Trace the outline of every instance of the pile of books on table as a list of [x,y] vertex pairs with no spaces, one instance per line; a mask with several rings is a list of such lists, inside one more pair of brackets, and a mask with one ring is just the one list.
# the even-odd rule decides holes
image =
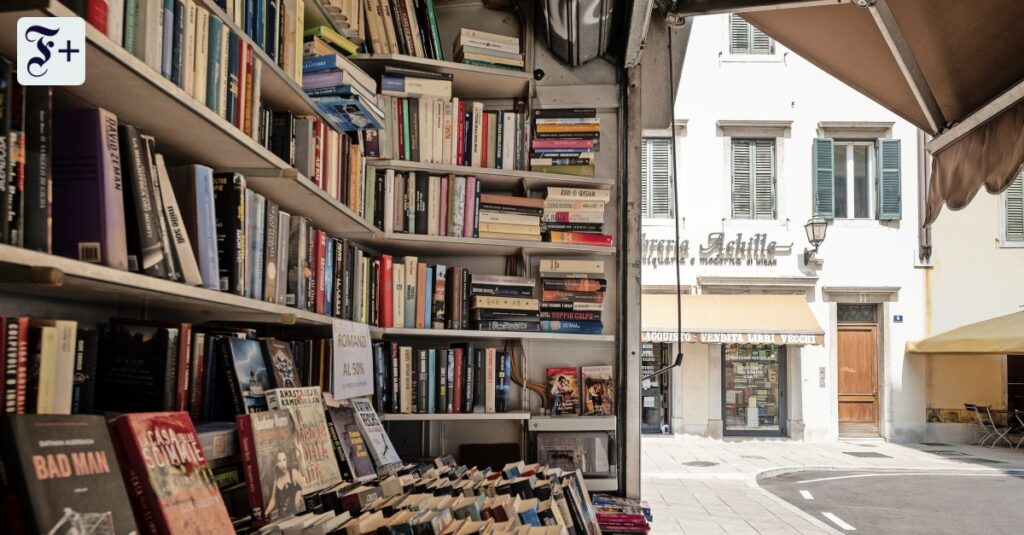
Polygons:
[[372,78],[348,60],[345,55],[354,53],[353,44],[329,28],[320,27],[306,32],[307,40],[304,46],[303,75],[302,79],[303,89],[332,126],[341,131],[357,131],[382,128],[385,113],[378,107],[376,98],[377,84]]
[[650,522],[654,522],[649,504],[645,501],[604,495],[594,495],[593,504],[596,511],[596,518],[603,535],[624,534],[647,534],[650,530]]
[[540,327],[542,331],[579,334],[601,334],[603,330],[602,310],[607,284],[604,274],[604,262],[599,260],[564,260],[542,259],[539,266],[542,285],[540,309]]
[[540,331],[539,303],[533,296],[535,284],[534,278],[494,275],[472,275],[470,288],[472,325],[479,330],[534,332]]
[[541,217],[545,200],[541,199],[494,194],[481,194],[479,209],[479,237],[484,238],[535,241],[541,241]]
[[561,187],[549,187],[542,205],[541,228],[545,241],[570,244],[612,246],[612,236],[604,233],[604,209],[610,198],[610,190]]
[[595,152],[599,149],[600,133],[600,123],[594,108],[575,108],[573,109],[536,109],[533,114],[533,126],[534,136],[531,148],[530,163],[532,171],[593,177],[595,168]]
[[518,38],[462,28],[454,43],[455,61],[467,64],[492,68],[522,71],[525,65],[523,56],[520,51],[520,43]]

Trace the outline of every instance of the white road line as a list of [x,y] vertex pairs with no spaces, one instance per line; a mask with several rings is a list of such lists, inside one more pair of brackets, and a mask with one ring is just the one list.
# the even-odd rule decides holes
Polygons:
[[900,473],[873,473],[837,476],[799,481],[796,483],[801,484],[857,478],[882,477],[930,476],[953,477],[1013,477],[1013,474],[997,473],[957,473],[952,471],[944,473],[916,473],[912,472]]
[[822,515],[832,522],[845,531],[855,531],[856,529],[851,525],[847,523],[834,514],[830,512],[823,512]]
[[805,490],[801,490],[799,491],[802,497],[806,500],[814,500],[813,496],[809,491]]

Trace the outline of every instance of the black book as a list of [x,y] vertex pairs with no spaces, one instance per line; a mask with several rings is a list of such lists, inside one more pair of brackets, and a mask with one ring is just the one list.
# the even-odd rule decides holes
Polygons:
[[369,296],[370,308],[369,323],[376,325],[380,316],[379,287],[379,283],[381,268],[381,259],[373,259],[371,263],[370,273],[369,290],[370,294]]
[[388,349],[389,353],[388,358],[388,365],[387,372],[390,388],[388,397],[389,403],[389,412],[398,414],[401,410],[400,405],[400,383],[399,360],[399,348],[397,342],[390,342]]
[[431,372],[428,365],[428,349],[417,349],[415,362],[416,404],[416,413],[427,413],[429,410],[429,375]]
[[596,118],[596,108],[564,108],[562,109],[535,109],[533,113],[534,119],[557,118]]
[[264,49],[269,57],[273,62],[277,62],[278,58],[277,51],[278,41],[281,40],[279,36],[279,19],[280,17],[278,0],[266,0],[264,16],[265,20],[263,24],[265,37],[263,41],[264,45]]
[[485,284],[480,284],[472,283],[470,289],[470,295],[498,296],[509,297],[533,297],[533,288],[528,287]]
[[263,257],[264,266],[263,273],[263,300],[272,303],[276,302],[277,290],[277,268],[279,261],[287,261],[278,258],[279,232],[288,232],[288,229],[280,229],[280,209],[277,204],[267,199],[266,203]]
[[404,8],[404,0],[382,0],[387,4],[390,4],[386,7],[391,11],[394,22],[393,26],[396,34],[396,40],[399,47],[399,53],[406,55],[415,56],[415,46],[412,40],[412,36],[411,27],[408,15]]
[[385,199],[384,188],[385,176],[383,172],[376,172],[374,179],[374,186],[375,190],[374,197],[374,225],[379,229],[384,229],[384,207]]
[[473,404],[468,406],[472,409],[466,412],[482,413],[485,412],[486,386],[486,370],[485,357],[486,349],[482,348],[476,348],[471,360],[473,368],[473,375],[474,379],[470,386],[473,391]]
[[543,209],[519,206],[504,205],[496,204],[480,203],[480,210],[504,213],[526,215],[540,217],[543,213]]
[[343,245],[344,259],[343,263],[342,280],[342,285],[343,291],[341,305],[341,318],[352,320],[353,312],[353,289],[355,269],[358,267],[354,265],[356,251],[354,246],[349,243],[347,239],[343,239]]
[[244,177],[237,173],[215,173],[214,178],[214,201],[216,220],[218,258],[220,278],[220,290],[243,296],[245,289],[244,277],[246,252],[245,235],[245,193],[246,185]]
[[492,309],[474,309],[471,315],[471,319],[475,321],[485,320],[494,320],[513,321],[528,320],[539,321],[539,317],[538,312],[534,311],[518,310]]
[[503,413],[508,412],[511,401],[511,354],[507,351],[501,351],[497,353],[496,361],[495,398],[496,412]]
[[[431,59],[444,61],[444,51],[437,48],[439,44],[432,38],[431,29],[432,28],[430,14],[428,11],[430,8],[425,0],[413,0],[413,4],[415,13],[409,16],[416,16],[419,33],[417,37],[423,45],[424,53]],[[449,81],[453,75],[448,73]]]
[[452,81],[454,77],[452,74],[447,73],[433,72],[407,67],[391,65],[384,66],[384,72],[388,74],[401,75],[410,77],[425,78],[440,80]]
[[415,214],[414,219],[414,228],[408,231],[412,234],[427,234],[428,224],[428,202],[429,176],[424,172],[411,173],[415,176],[415,188],[414,192],[415,196],[414,203]]
[[94,403],[98,350],[98,333],[95,329],[85,328],[78,328],[76,336],[76,348],[75,369],[72,398],[72,414],[91,414],[94,410]]
[[334,257],[333,262],[334,268],[334,272],[326,275],[333,277],[332,292],[333,290],[332,309],[329,314],[335,317],[343,318],[343,314],[345,295],[345,274],[348,268],[346,264],[347,258],[346,250],[348,246],[346,240],[338,239],[334,239],[334,245],[333,249]]
[[604,223],[557,223],[541,222],[541,232],[544,233],[554,231],[577,232],[603,234],[604,228]]
[[313,310],[316,308],[316,286],[315,282],[316,276],[315,253],[317,242],[317,232],[310,222],[306,231],[306,241],[304,266],[305,280],[304,288],[306,296],[305,299],[305,310]]
[[[472,106],[467,103],[464,113],[463,122],[463,160],[459,165],[471,165],[472,161],[472,154],[473,120]],[[452,137],[457,139],[457,135]]]
[[5,58],[0,57],[0,243],[9,244],[8,203],[8,192],[13,183],[12,149],[11,142],[12,110],[14,66],[10,61]]
[[[417,162],[420,161],[420,133],[419,128],[420,100],[416,98],[409,98],[409,114],[408,123],[410,131],[409,137],[410,143],[410,147],[411,161]],[[425,235],[425,228],[423,226]]]
[[129,265],[129,270],[163,278],[167,276],[166,264],[164,260],[164,251],[160,237],[159,216],[154,206],[148,176],[148,166],[140,133],[134,126],[122,124],[119,128],[119,142],[124,192],[124,205]]
[[387,371],[390,365],[390,344],[386,342],[378,342],[373,345],[373,362],[375,378],[374,383],[374,405],[375,409],[378,413],[382,413],[386,412],[389,405],[388,394],[388,390]]
[[6,504],[16,508],[4,523],[5,533],[79,533],[77,526],[89,526],[89,533],[126,535],[138,532],[118,462],[103,417],[88,415],[7,415],[0,424],[0,448],[8,482],[17,497],[16,502]]
[[481,320],[476,323],[477,330],[507,332],[541,332],[539,319],[517,319],[515,320]]
[[270,150],[289,165],[295,165],[295,143],[294,139],[295,135],[294,120],[292,113],[287,111],[272,111],[272,124],[270,140]]
[[25,113],[25,87],[13,81],[11,92],[11,150],[12,158],[8,169],[10,174],[9,187],[5,195],[5,206],[7,210],[7,221],[8,243],[20,247],[24,244],[24,187],[25,165],[24,158],[13,158],[14,155],[23,153],[25,149],[24,117]]
[[270,379],[260,343],[256,340],[231,337],[225,337],[217,341],[220,367],[223,372],[231,395],[234,412],[237,415],[267,411],[267,406],[265,392],[270,389]]
[[171,81],[176,85],[183,87],[182,81],[185,52],[183,41],[186,15],[185,10],[185,3],[181,0],[174,1],[173,18],[174,23],[172,41],[171,43],[162,45],[165,47],[171,46],[172,50]]
[[51,88],[42,86],[25,87],[24,122],[25,147],[24,160],[24,248],[49,253],[51,249],[51,213],[50,215],[52,113]]
[[460,279],[459,298],[461,301],[460,313],[459,315],[460,329],[469,329],[469,312],[470,294],[469,287],[471,276],[468,268],[460,268],[462,273]]
[[174,410],[177,383],[178,351],[178,329],[152,325],[107,324],[99,326],[98,354],[95,393],[95,407],[96,411],[121,412],[154,412]]
[[534,139],[572,139],[595,140],[599,140],[600,136],[600,132],[534,132]]
[[147,164],[147,178],[149,185],[151,204],[156,214],[161,245],[163,249],[163,256],[168,279],[177,281],[183,279],[182,270],[177,252],[172,243],[170,235],[168,218],[170,213],[166,209],[161,191],[161,182],[158,175],[156,144],[155,138],[147,135],[141,135],[144,158]]

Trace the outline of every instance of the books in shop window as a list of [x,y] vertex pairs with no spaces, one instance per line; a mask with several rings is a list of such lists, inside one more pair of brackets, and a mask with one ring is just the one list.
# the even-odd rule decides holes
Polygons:
[[559,367],[547,369],[549,401],[549,409],[552,415],[558,416],[565,415],[578,415],[580,408],[580,388],[577,367]]

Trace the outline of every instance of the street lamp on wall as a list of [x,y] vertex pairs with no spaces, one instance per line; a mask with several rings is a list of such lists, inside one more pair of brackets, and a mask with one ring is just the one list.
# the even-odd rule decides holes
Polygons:
[[813,246],[813,250],[809,250],[805,248],[803,255],[805,265],[809,265],[815,259],[815,255],[818,251],[819,247],[825,238],[828,225],[828,220],[821,216],[815,215],[804,225],[806,235],[809,243]]

